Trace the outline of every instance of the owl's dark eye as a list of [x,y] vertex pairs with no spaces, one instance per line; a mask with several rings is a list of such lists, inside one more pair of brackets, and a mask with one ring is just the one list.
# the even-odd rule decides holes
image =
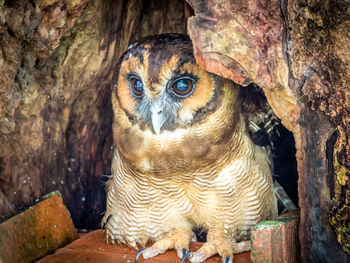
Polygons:
[[130,91],[133,96],[137,98],[139,98],[143,95],[144,91],[143,88],[143,84],[141,80],[135,77],[131,77],[129,87],[130,85]]
[[185,78],[181,78],[173,82],[171,86],[172,91],[179,97],[184,98],[188,96],[193,93],[194,88],[194,84],[192,79],[187,77],[183,77]]

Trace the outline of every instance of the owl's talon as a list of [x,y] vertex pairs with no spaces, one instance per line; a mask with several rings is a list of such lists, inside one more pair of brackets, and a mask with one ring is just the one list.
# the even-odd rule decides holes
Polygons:
[[181,259],[187,254],[187,250],[183,247],[181,247],[177,249],[177,254],[180,259]]
[[190,257],[192,255],[193,255],[194,252],[188,252],[187,254],[186,252],[182,258],[181,263],[184,263],[186,259]]
[[137,261],[139,257],[143,252],[146,248],[141,248],[137,253],[135,259],[135,261],[133,262],[137,263]]
[[228,257],[223,258],[223,263],[233,263],[233,258],[230,256],[226,256]]

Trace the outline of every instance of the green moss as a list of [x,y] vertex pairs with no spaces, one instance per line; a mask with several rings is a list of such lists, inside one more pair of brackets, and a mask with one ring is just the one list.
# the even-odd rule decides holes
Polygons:
[[348,216],[350,208],[346,206],[336,211],[338,212],[334,216],[330,216],[329,220],[331,224],[334,228],[337,236],[337,238],[342,247],[345,252],[350,254],[350,227],[349,216]]
[[262,221],[255,225],[254,229],[258,230],[259,229],[270,229],[274,228],[279,227],[287,223],[299,218],[299,215],[293,215],[291,216],[274,220]]
[[346,182],[346,171],[347,171],[345,167],[343,166],[341,166],[339,172],[337,174],[337,178],[339,182],[340,185],[345,186]]
[[346,185],[346,181],[347,171],[346,167],[339,163],[337,156],[337,149],[341,149],[345,147],[344,137],[343,139],[344,135],[342,131],[341,133],[340,131],[341,137],[339,140],[338,144],[334,150],[334,159],[333,163],[335,174],[336,172],[337,179],[340,185],[344,186]]
[[51,192],[41,197],[41,201],[49,198],[55,195],[57,195],[62,198],[62,197],[61,193],[57,190],[52,192]]

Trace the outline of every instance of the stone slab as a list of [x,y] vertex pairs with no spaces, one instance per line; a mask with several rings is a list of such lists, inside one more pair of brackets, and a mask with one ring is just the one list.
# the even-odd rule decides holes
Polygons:
[[27,262],[32,262],[42,257],[75,240],[78,236],[68,211],[64,205],[60,193],[57,191],[49,194],[41,199],[44,199],[35,205],[0,224],[0,263]]

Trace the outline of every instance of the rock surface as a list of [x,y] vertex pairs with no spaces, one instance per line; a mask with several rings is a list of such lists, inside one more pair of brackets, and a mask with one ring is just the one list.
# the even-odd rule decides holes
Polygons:
[[42,201],[19,214],[0,224],[0,263],[23,262],[32,262],[75,240],[78,236],[69,213],[63,203],[59,192],[54,192],[44,197]]

